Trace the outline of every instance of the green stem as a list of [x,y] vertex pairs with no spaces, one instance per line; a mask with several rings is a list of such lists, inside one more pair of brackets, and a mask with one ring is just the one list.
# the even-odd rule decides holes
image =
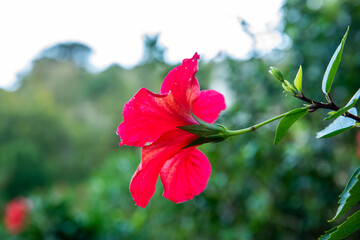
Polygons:
[[280,115],[274,117],[265,121],[247,128],[236,130],[228,130],[228,137],[233,136],[234,136],[250,132],[254,131],[259,128],[265,125],[281,118],[285,116],[288,112],[287,112]]

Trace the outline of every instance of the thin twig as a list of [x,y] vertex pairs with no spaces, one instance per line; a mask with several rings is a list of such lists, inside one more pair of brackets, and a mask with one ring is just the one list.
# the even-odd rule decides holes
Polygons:
[[[330,101],[329,103],[324,103],[309,99],[302,93],[300,95],[296,96],[294,96],[301,100],[311,104],[310,108],[309,106],[309,111],[312,112],[316,111],[318,109],[327,109],[335,111],[337,111],[340,109],[332,100],[329,94],[328,93],[328,97]],[[348,112],[346,112],[345,111],[344,116],[355,120],[358,122],[360,122],[360,117],[359,117]]]

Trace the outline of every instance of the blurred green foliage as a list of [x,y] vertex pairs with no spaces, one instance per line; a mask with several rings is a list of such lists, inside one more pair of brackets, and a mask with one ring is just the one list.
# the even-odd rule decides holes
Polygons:
[[[324,127],[325,112],[317,112],[304,117],[291,128],[285,137],[277,146],[273,146],[276,123],[271,124],[255,132],[226,140],[217,144],[208,144],[201,147],[211,161],[213,170],[206,190],[189,202],[176,205],[161,196],[162,188],[160,183],[149,205],[144,209],[135,206],[128,189],[131,177],[140,161],[140,149],[128,147],[118,147],[119,138],[115,134],[117,126],[122,120],[122,106],[143,86],[157,93],[167,72],[173,68],[164,62],[164,49],[158,45],[156,37],[146,37],[144,59],[135,67],[128,70],[116,64],[99,73],[93,73],[87,69],[87,59],[91,51],[88,47],[77,44],[64,44],[48,49],[33,62],[33,68],[22,76],[20,88],[14,92],[0,91],[0,203],[2,207],[15,196],[25,196],[32,201],[29,225],[23,233],[17,236],[9,236],[1,224],[0,229],[0,239],[239,239],[246,240],[259,239],[315,239],[334,224],[325,222],[335,214],[338,198],[352,172],[359,164],[356,154],[355,130],[331,139],[315,139],[315,133]],[[217,121],[233,129],[246,127],[302,105],[300,101],[282,94],[282,87],[266,72],[271,64],[277,67],[285,74],[285,78],[292,81],[300,64],[303,66],[303,90],[306,95],[317,100],[324,101],[321,86],[322,75],[348,24],[350,29],[342,60],[331,91],[334,100],[341,105],[359,88],[360,62],[360,4],[356,1],[288,0],[283,7],[283,28],[286,50],[276,50],[261,59],[252,57],[244,62],[227,57],[222,61],[204,63],[200,61],[199,71],[197,75],[202,89],[214,88],[224,92],[229,107]]]

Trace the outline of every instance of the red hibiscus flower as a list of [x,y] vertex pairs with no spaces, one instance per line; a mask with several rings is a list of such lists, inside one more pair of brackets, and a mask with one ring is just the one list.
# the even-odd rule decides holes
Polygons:
[[13,235],[19,233],[23,231],[25,226],[28,212],[29,209],[27,204],[27,200],[24,198],[16,198],[8,203],[6,206],[5,211],[5,226],[8,232]]
[[181,65],[171,70],[165,78],[160,90],[160,94],[154,93],[144,88],[140,89],[130,101],[126,103],[123,110],[124,122],[119,125],[117,132],[121,139],[120,145],[143,147],[142,152],[142,159],[130,183],[130,191],[136,204],[141,207],[145,207],[154,193],[159,173],[164,187],[163,196],[176,203],[184,202],[201,193],[205,188],[211,173],[211,166],[206,156],[196,148],[198,136],[178,127],[200,124],[198,118],[208,123],[214,123],[220,112],[226,108],[223,95],[213,90],[206,90],[200,91],[198,82],[194,75],[198,69],[198,62],[199,56],[197,52],[191,59],[184,59]]

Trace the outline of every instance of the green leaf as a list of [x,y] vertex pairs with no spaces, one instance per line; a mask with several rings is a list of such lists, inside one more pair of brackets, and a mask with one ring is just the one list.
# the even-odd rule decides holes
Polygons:
[[360,201],[360,168],[358,168],[354,173],[348,182],[346,187],[343,192],[340,196],[339,205],[337,212],[333,218],[333,219],[329,220],[329,222],[336,220],[357,203]]
[[339,117],[345,113],[355,105],[357,101],[357,98],[352,104],[348,105],[343,108],[339,109],[338,111],[334,111],[330,112],[329,113],[330,116],[329,116],[323,120],[331,120]]
[[294,84],[296,88],[299,92],[302,92],[302,67],[300,64],[300,66],[294,81]]
[[342,108],[337,111],[333,111],[328,113],[328,114],[331,115],[323,120],[329,120],[334,119],[342,115],[354,106],[357,102],[360,96],[360,88],[353,96],[350,100],[346,105],[346,106]]
[[345,44],[349,29],[349,26],[340,44],[337,48],[330,61],[325,72],[322,83],[322,90],[324,94],[328,94],[330,90],[336,73],[341,60],[341,58],[343,50]]
[[285,134],[292,125],[299,119],[308,113],[308,108],[296,108],[298,109],[294,109],[286,114],[279,123],[276,132],[274,142],[275,146],[285,135]]
[[319,240],[338,240],[343,239],[348,236],[350,235],[360,228],[360,210],[359,210],[351,216],[347,218],[347,220],[340,225],[333,228],[325,232],[325,234],[320,237]]
[[[356,120],[342,116],[341,116],[336,119],[327,127],[321,131],[318,132],[316,137],[319,138],[326,138],[334,136],[339,134],[349,129],[353,128],[356,124]],[[357,111],[355,108],[351,108],[350,110],[349,108],[349,113],[353,114],[357,116]]]
[[349,105],[353,104],[354,101],[356,103],[360,97],[360,87],[358,90],[353,96],[350,100],[345,107],[349,106]]

